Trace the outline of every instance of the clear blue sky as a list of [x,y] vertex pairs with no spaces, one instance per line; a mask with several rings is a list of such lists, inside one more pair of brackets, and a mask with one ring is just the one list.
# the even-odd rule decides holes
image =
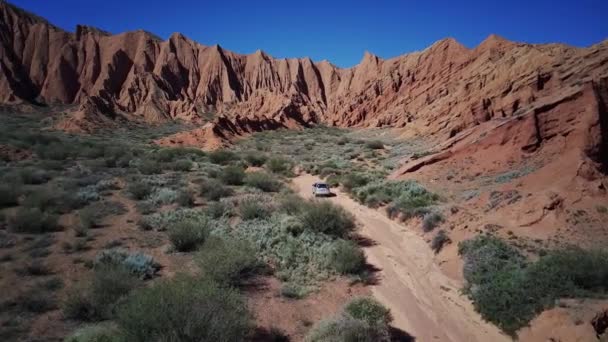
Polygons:
[[608,38],[608,0],[510,0],[504,1],[478,0],[460,1],[356,0],[324,1],[314,0],[302,1],[248,0],[185,1],[93,0],[11,0],[14,4],[48,19],[52,23],[72,32],[77,24],[87,24],[114,33],[138,29],[145,29],[165,39],[173,32],[179,32],[205,45],[218,44],[234,52],[249,53],[261,49],[276,57],[310,57],[316,61],[326,59],[339,66],[348,67],[358,63],[366,50],[385,58],[425,48],[437,40],[450,36],[469,47],[474,47],[490,34],[495,33],[511,40],[535,43],[562,42],[577,46],[587,46]]

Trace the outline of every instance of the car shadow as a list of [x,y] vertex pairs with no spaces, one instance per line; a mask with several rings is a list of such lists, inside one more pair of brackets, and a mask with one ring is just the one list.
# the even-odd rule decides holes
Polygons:
[[391,336],[391,341],[394,342],[413,342],[417,339],[416,338],[408,333],[400,329],[391,326],[389,332]]

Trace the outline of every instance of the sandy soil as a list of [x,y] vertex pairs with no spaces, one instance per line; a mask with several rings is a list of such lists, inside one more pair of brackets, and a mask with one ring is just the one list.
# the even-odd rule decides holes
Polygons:
[[[420,236],[376,210],[361,205],[339,190],[333,189],[336,196],[327,199],[340,205],[355,216],[360,226],[360,232],[363,236],[372,240],[365,252],[369,262],[381,270],[378,283],[372,286],[373,295],[384,304],[391,309],[394,319],[393,325],[397,328],[405,331],[415,337],[417,341],[509,341],[508,337],[500,332],[498,328],[484,321],[475,311],[470,301],[459,293],[460,284],[446,276],[434,261],[433,254],[426,241]],[[311,175],[301,175],[293,179],[294,186],[303,197],[309,198],[311,194],[311,184],[321,179]]]

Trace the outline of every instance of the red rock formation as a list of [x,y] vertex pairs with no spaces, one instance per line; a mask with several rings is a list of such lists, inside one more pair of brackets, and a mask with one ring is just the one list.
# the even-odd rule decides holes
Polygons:
[[[283,127],[285,122],[301,125],[317,122],[340,126],[383,126],[404,127],[416,134],[432,135],[444,140],[489,121],[501,122],[525,116],[535,132],[524,147],[532,150],[546,137],[576,130],[580,136],[590,129],[599,134],[605,125],[574,126],[571,120],[578,120],[576,112],[562,117],[560,108],[569,108],[583,88],[603,89],[598,79],[608,75],[608,41],[586,48],[576,48],[558,44],[538,45],[515,43],[493,35],[472,50],[451,39],[444,39],[424,50],[385,60],[366,52],[359,66],[343,70],[324,61],[315,63],[308,59],[274,59],[260,51],[247,55],[236,54],[217,46],[205,47],[177,33],[164,41],[147,32],[138,31],[112,35],[90,27],[78,26],[75,33],[68,33],[35,16],[4,2],[0,2],[0,103],[36,102],[70,104],[80,104],[80,109],[58,127],[73,130],[91,130],[95,123],[111,123],[113,114],[128,113],[128,117],[149,122],[155,122],[179,118],[197,122],[205,112],[221,113],[224,121],[215,123],[214,132],[243,126],[242,118],[248,118],[247,127]],[[604,135],[595,134],[585,149],[599,156],[606,146]],[[605,97],[586,96],[583,105],[599,107],[596,112],[605,112]],[[606,120],[595,117],[595,123],[602,123]]]

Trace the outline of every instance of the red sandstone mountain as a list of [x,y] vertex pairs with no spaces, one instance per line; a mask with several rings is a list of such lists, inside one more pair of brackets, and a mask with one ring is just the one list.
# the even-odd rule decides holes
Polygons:
[[597,161],[605,154],[606,78],[608,74],[608,40],[585,49],[556,44],[538,45],[515,43],[493,35],[473,49],[468,49],[452,39],[441,40],[424,50],[385,60],[367,52],[358,66],[343,70],[325,61],[316,63],[308,59],[275,59],[260,51],[247,55],[236,54],[217,46],[203,46],[177,33],[164,41],[143,30],[113,35],[87,26],[78,26],[75,33],[66,32],[39,18],[5,2],[0,2],[0,103],[39,103],[80,105],[58,127],[68,130],[90,130],[101,124],[111,124],[117,117],[154,122],[179,118],[197,122],[205,112],[220,113],[223,117],[199,130],[200,140],[182,135],[166,139],[165,143],[193,143],[205,145],[210,138],[218,139],[266,128],[289,127],[317,122],[340,126],[382,126],[405,127],[409,134],[432,135],[443,141],[485,122],[504,122],[503,130],[523,124],[528,128],[516,145],[527,151],[535,149],[545,139],[565,134]]

